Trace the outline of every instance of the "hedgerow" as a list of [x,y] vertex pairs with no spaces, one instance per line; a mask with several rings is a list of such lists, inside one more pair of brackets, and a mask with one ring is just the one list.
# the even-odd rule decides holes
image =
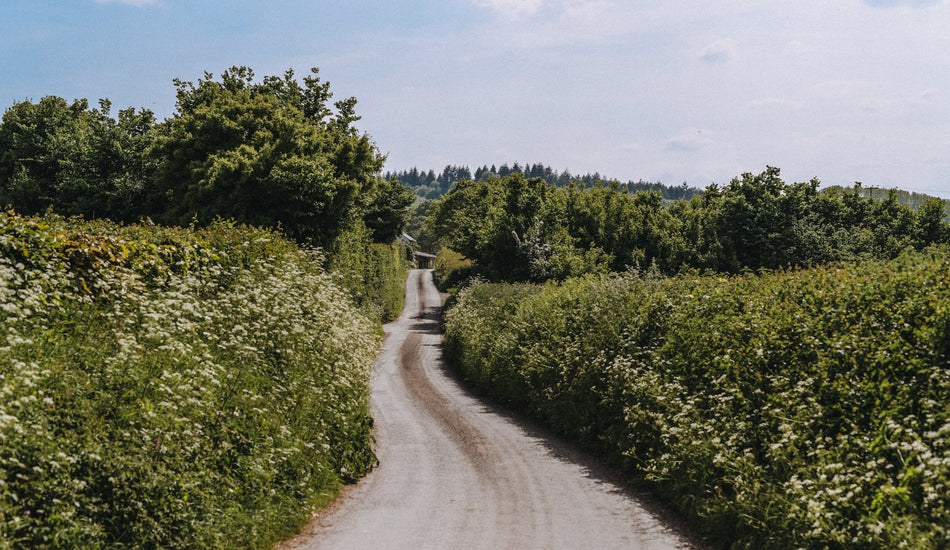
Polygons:
[[405,295],[405,281],[408,273],[409,265],[406,246],[398,241],[389,244],[375,243],[370,239],[371,232],[364,224],[357,222],[341,234],[329,252],[328,266],[337,284],[349,292],[353,300],[366,317],[382,322],[387,322],[395,319],[401,313]]
[[482,283],[462,290],[456,307],[447,313],[446,350],[449,359],[486,392],[528,412],[615,460],[634,478],[650,484],[699,525],[712,543],[725,548],[945,548],[950,546],[950,313],[950,253],[945,247],[905,253],[896,259],[723,278],[694,275],[663,279],[632,274],[571,280],[561,284],[509,286]]
[[0,497],[0,548],[266,548],[307,521],[313,506],[334,496],[341,482],[358,478],[376,462],[369,445],[368,374],[381,334],[321,267],[322,259],[267,230],[218,223],[199,231],[63,219],[52,215],[39,218],[0,213]]
[[473,268],[473,262],[462,255],[448,248],[442,248],[436,255],[433,273],[434,282],[438,289],[444,292],[449,292],[454,289],[456,289],[474,274]]

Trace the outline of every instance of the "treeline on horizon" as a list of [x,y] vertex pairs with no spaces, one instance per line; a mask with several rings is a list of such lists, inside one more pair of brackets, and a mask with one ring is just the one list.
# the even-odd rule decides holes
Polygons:
[[896,197],[899,203],[909,206],[911,209],[916,210],[920,208],[930,200],[936,198],[943,200],[945,207],[945,219],[950,222],[950,200],[946,200],[926,194],[907,191],[899,189],[892,189],[873,186],[864,186],[860,183],[855,183],[855,185],[849,188],[844,188],[840,186],[832,186],[824,189],[849,189],[866,198],[881,200],[886,200],[892,192],[896,193]]
[[[385,172],[384,179],[389,180],[395,179],[412,190],[422,199],[435,200],[448,193],[456,182],[469,179],[479,181],[496,177],[503,178],[515,174],[522,174],[528,178],[540,178],[557,187],[567,187],[574,184],[584,188],[591,188],[600,185],[610,186],[615,181],[619,183],[619,190],[623,192],[654,191],[661,193],[664,201],[689,200],[703,192],[703,188],[691,186],[685,182],[676,186],[641,179],[636,181],[630,180],[622,184],[617,179],[604,176],[597,172],[574,176],[569,170],[559,171],[540,163],[522,165],[516,162],[510,166],[506,163],[499,165],[484,165],[476,169],[474,175],[466,165],[447,165],[438,174],[432,169],[424,170],[414,167],[406,170]],[[867,186],[857,182],[849,187],[835,185],[821,188],[825,192],[854,191],[863,197],[885,200],[892,192],[896,193],[897,201],[916,210],[935,197],[930,195],[894,188]],[[945,200],[945,218],[950,222],[950,200]]]
[[[420,198],[434,200],[449,192],[456,182],[464,180],[483,181],[492,178],[503,178],[516,174],[521,174],[528,178],[540,178],[552,185],[559,187],[566,187],[573,184],[586,188],[615,181],[596,172],[573,176],[569,170],[558,171],[549,166],[539,163],[521,165],[516,162],[510,166],[506,163],[499,165],[484,165],[476,169],[474,175],[466,165],[448,165],[437,175],[434,170],[420,170],[416,167],[400,171],[386,171],[383,179],[390,180],[394,179],[413,190]],[[656,191],[661,193],[664,201],[687,200],[700,193],[701,189],[688,186],[685,182],[678,186],[672,186],[657,182],[650,182],[643,179],[619,184],[619,188],[627,192],[648,191]]]
[[[471,187],[493,189],[483,199],[523,192],[518,188],[498,191],[494,182],[539,181],[562,197],[547,205],[546,190],[538,200],[546,205],[505,232],[520,239],[504,245],[526,247],[540,237],[542,248],[532,253],[535,275],[505,275],[513,278],[564,277],[572,273],[657,264],[667,273],[685,266],[728,271],[846,257],[885,245],[864,245],[887,232],[856,220],[885,218],[902,228],[908,224],[892,217],[934,217],[938,208],[927,195],[862,187],[822,189],[822,200],[812,198],[817,187],[805,193],[807,205],[790,196],[778,200],[795,211],[769,231],[783,237],[792,250],[777,260],[747,264],[735,250],[738,236],[710,225],[730,226],[734,220],[711,221],[712,205],[730,201],[739,192],[736,182],[703,190],[686,185],[668,186],[658,182],[609,180],[597,173],[578,176],[539,163],[481,166],[473,172],[466,166],[447,166],[438,174],[418,169],[381,173],[385,159],[369,135],[356,129],[355,97],[333,102],[329,84],[321,81],[315,68],[300,81],[292,71],[258,80],[248,67],[232,67],[216,79],[208,72],[196,83],[175,79],[176,112],[160,123],[148,109],[127,108],[113,116],[111,102],[103,100],[93,109],[85,99],[72,102],[53,96],[18,102],[6,110],[0,122],[0,205],[24,214],[52,212],[131,223],[147,218],[164,225],[205,225],[217,218],[278,229],[292,239],[325,249],[330,259],[345,257],[344,248],[392,241],[410,224],[410,206],[417,196],[441,198],[440,205],[455,204]],[[411,234],[435,253],[439,244],[452,245],[457,229],[447,228],[448,234],[424,230],[422,220],[433,207],[425,203],[416,207]],[[816,234],[831,238],[831,244],[790,239],[786,234],[814,221]],[[883,206],[862,208],[840,219],[829,213],[829,204],[846,201],[830,210],[855,209],[848,205],[872,198]],[[764,208],[753,216],[757,223],[775,216],[769,203],[745,196],[748,208]],[[865,230],[854,242],[831,229],[862,224]],[[484,264],[485,253],[463,244],[459,251]],[[890,206],[893,196],[898,204],[911,206],[912,214]],[[723,208],[721,213],[749,217],[751,213]],[[568,220],[547,219],[565,209]],[[584,208],[601,217],[584,220]],[[946,220],[947,202],[937,200]],[[661,199],[639,197],[644,191]],[[544,223],[529,231],[536,218]],[[479,239],[490,241],[482,227]],[[584,253],[573,258],[572,246]],[[915,238],[897,235],[894,242]],[[892,214],[873,214],[889,207]],[[756,241],[741,246],[755,249]]]
[[915,210],[898,200],[898,192],[892,189],[883,200],[867,197],[860,186],[819,190],[820,181],[785,184],[778,168],[768,167],[760,174],[746,173],[723,186],[714,184],[690,199],[665,204],[658,192],[621,193],[618,182],[586,189],[579,186],[557,187],[540,178],[528,178],[519,173],[503,178],[459,181],[445,196],[428,206],[424,228],[437,244],[453,250],[474,263],[469,270],[490,280],[515,282],[561,280],[580,275],[634,270],[669,275],[691,270],[726,273],[795,267],[878,258],[893,258],[909,247],[919,250],[933,244],[950,242],[950,226],[945,220],[945,201],[932,197]]
[[[643,181],[622,183],[594,174],[578,176],[537,163],[479,167],[447,166],[441,172],[416,170],[381,173],[385,159],[369,135],[356,129],[355,97],[333,102],[329,84],[321,81],[315,68],[300,81],[292,71],[258,80],[248,67],[232,67],[216,79],[208,72],[196,83],[175,79],[176,112],[160,123],[150,110],[127,108],[113,117],[108,99],[91,109],[86,100],[67,101],[54,96],[18,102],[6,110],[0,123],[0,205],[26,215],[45,211],[131,223],[146,218],[163,225],[205,225],[219,218],[278,229],[288,237],[325,250],[330,268],[338,268],[358,279],[372,243],[391,243],[413,222],[410,231],[428,251],[447,246],[476,262],[476,270],[499,280],[563,279],[578,274],[651,268],[670,275],[688,268],[726,272],[872,257],[892,257],[902,249],[947,240],[947,201],[901,191],[860,187],[819,189],[819,181],[786,185],[773,167],[758,175],[744,174],[723,187],[714,184],[704,189]],[[412,215],[409,210],[417,196],[441,197],[418,205]]]

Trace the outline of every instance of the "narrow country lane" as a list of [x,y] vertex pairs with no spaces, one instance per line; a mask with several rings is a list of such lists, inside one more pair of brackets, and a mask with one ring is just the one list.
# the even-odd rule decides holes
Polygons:
[[379,467],[345,494],[301,535],[282,545],[282,549],[608,549],[653,549],[690,548],[695,547],[626,489],[609,481],[591,460],[474,397],[446,372],[441,359],[441,338],[438,323],[442,303],[429,270],[413,270],[408,277],[405,310],[400,318],[387,326],[384,350],[377,360],[372,381],[372,413],[375,419]]

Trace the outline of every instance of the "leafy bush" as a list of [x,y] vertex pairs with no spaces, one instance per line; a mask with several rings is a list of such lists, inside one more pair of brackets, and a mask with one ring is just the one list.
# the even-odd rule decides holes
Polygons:
[[30,218],[0,214],[0,519],[0,548],[265,548],[307,520],[312,506],[333,496],[340,482],[357,478],[376,462],[369,447],[368,374],[380,336],[320,267],[321,259],[269,231],[220,223],[198,232],[138,225],[126,227],[54,217]]
[[402,312],[405,295],[405,283],[408,272],[407,250],[405,245],[399,241],[391,244],[372,243],[369,248],[369,256],[366,268],[365,285],[365,291],[370,302],[378,305],[381,309],[380,319],[385,322],[395,319]]
[[384,322],[394,320],[401,312],[405,295],[405,282],[409,267],[405,245],[399,241],[389,244],[373,243],[370,238],[371,232],[363,223],[357,222],[341,234],[334,246],[329,252],[328,266],[338,284],[349,291],[353,299],[367,317]]
[[711,540],[726,548],[944,548],[950,546],[950,415],[946,406],[950,393],[950,250],[941,248],[906,253],[893,260],[725,278],[685,275],[670,279],[645,279],[632,274],[529,287],[480,284],[460,292],[457,307],[447,313],[446,353],[468,377],[496,398],[511,403],[611,457],[639,479],[655,484],[679,509],[698,520]]
[[462,255],[448,248],[442,248],[436,255],[433,273],[434,281],[439,290],[447,293],[451,289],[457,288],[473,275],[473,262]]
[[950,226],[944,220],[944,202],[936,198],[923,204],[916,211],[900,203],[895,190],[882,201],[865,197],[857,190],[820,192],[818,179],[805,183],[785,184],[777,168],[769,167],[760,174],[746,173],[722,187],[713,184],[692,199],[665,205],[659,192],[632,193],[615,182],[609,185],[555,187],[539,178],[527,179],[521,174],[478,181],[457,181],[452,190],[427,208],[426,227],[443,244],[473,260],[479,273],[493,281],[536,282],[654,266],[667,275],[695,269],[739,274],[746,270],[771,269],[874,258],[893,259],[909,246],[920,250],[930,245],[950,243]]

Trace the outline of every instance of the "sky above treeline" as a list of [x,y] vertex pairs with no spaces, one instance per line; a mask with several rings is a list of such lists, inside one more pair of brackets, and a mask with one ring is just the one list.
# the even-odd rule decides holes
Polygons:
[[259,78],[292,69],[301,77],[317,66],[337,99],[357,97],[358,129],[371,135],[387,159],[385,170],[440,169],[448,164],[469,166],[540,163],[575,174],[594,173],[624,181],[640,179],[701,187],[776,165],[788,183],[818,178],[824,185],[849,185],[858,180],[866,187],[893,187],[950,198],[950,0],[731,0],[723,3],[694,0],[416,0],[385,2],[366,0],[5,0],[0,5],[0,102],[4,110],[18,101],[52,95],[66,98],[111,99],[114,111],[131,106],[153,110],[161,121],[175,112],[174,78],[196,81],[207,71],[217,75],[234,64],[251,67]]

